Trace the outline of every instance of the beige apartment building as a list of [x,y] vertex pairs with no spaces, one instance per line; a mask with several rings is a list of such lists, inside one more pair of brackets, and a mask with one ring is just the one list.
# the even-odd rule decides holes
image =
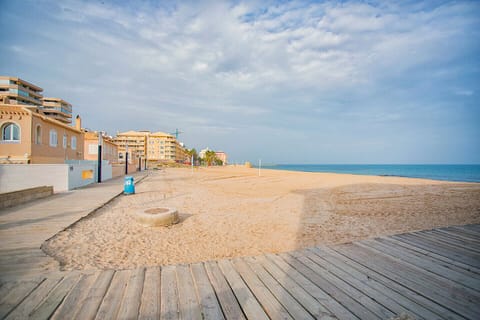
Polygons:
[[22,105],[26,107],[42,107],[42,88],[23,80],[16,77],[0,76],[0,101],[6,104],[18,105]]
[[[84,160],[98,160],[98,155],[99,133],[96,131],[92,132],[84,131]],[[114,142],[112,137],[101,134],[102,140],[102,159],[109,161],[110,165],[118,162],[118,145]]]
[[59,98],[47,97],[42,97],[42,111],[45,115],[57,120],[66,124],[72,124],[72,105],[64,100]]
[[128,132],[118,133],[117,135],[113,140],[118,146],[118,159],[121,163],[125,161],[125,154],[128,147],[129,160],[142,158],[145,159],[146,152],[147,146],[147,138],[150,133],[149,131],[126,131]]
[[174,136],[163,132],[158,132],[152,133],[149,131],[127,131],[129,132],[118,133],[114,140],[118,145],[119,160],[124,162],[125,156],[126,144],[128,147],[129,157],[140,158],[143,160],[147,159],[148,162],[184,162],[186,158],[186,153],[184,147],[176,140]]
[[84,143],[83,136],[79,117],[76,127],[72,127],[44,115],[37,109],[33,109],[27,108],[22,105],[0,103],[0,163],[6,164],[42,164],[63,163],[67,160],[83,160]]

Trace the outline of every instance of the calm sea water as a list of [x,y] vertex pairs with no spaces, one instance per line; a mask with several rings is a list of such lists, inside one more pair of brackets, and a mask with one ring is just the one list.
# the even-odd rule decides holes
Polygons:
[[480,182],[480,165],[308,165],[291,164],[287,165],[276,165],[262,166],[263,168],[283,170],[310,172],[322,172],[343,173],[364,175],[391,176],[422,178],[438,180],[469,182]]

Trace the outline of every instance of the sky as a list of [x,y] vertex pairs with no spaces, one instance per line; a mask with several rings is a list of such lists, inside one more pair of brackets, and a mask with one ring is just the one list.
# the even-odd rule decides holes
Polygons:
[[20,77],[43,88],[45,96],[60,97],[72,104],[74,116],[80,114],[85,128],[106,131],[111,135],[128,130],[181,131],[179,138],[188,148],[222,150],[228,154],[230,162],[294,163],[337,164],[403,164],[480,163],[480,1],[138,1],[0,0],[0,75]]

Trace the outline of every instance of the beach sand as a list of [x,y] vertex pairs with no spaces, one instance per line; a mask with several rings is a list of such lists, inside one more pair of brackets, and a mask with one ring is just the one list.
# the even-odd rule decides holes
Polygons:
[[[197,262],[225,258],[283,252],[319,245],[342,243],[362,239],[445,226],[480,223],[480,184],[457,183],[405,178],[262,170],[260,177],[257,170],[236,166],[215,168],[185,169],[168,169],[150,172],[150,176],[136,186],[136,195],[121,196],[108,205],[43,244],[44,251],[58,259],[64,269],[125,269],[147,266]],[[135,210],[155,207],[176,207],[180,215],[180,223],[169,227],[146,227],[136,222],[134,214]]]

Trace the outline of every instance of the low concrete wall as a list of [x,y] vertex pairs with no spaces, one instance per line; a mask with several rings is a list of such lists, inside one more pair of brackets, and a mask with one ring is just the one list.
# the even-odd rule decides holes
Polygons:
[[10,207],[31,201],[37,199],[47,197],[53,194],[53,186],[40,186],[42,187],[31,188],[12,192],[4,193],[0,193],[0,209]]
[[[112,167],[112,177],[119,177],[125,175],[125,165],[124,163],[122,164],[113,164]],[[132,163],[130,163],[128,167],[128,173],[130,174],[135,172],[138,171],[138,164]]]
[[7,164],[3,165],[0,165],[0,193],[10,192],[42,186],[53,186],[55,192],[63,192],[69,190],[68,172],[69,166],[65,164]]

